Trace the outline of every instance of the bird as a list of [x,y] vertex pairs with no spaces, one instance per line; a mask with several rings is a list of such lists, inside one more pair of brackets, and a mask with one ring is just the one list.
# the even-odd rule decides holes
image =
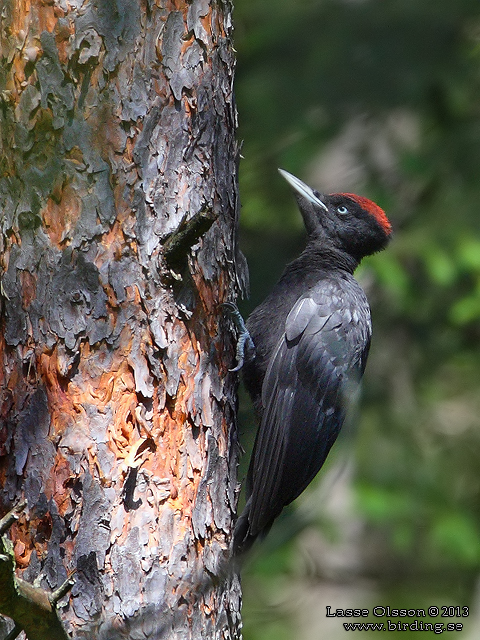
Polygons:
[[235,370],[242,368],[244,384],[251,397],[259,424],[246,480],[246,504],[235,525],[232,544],[232,556],[241,556],[249,550],[256,538],[265,536],[284,507],[297,498],[318,473],[338,435],[356,395],[366,364],[372,333],[370,307],[365,293],[352,274],[363,258],[385,248],[392,236],[392,226],[384,211],[368,198],[350,193],[321,194],[284,169],[278,169],[293,189],[307,234],[306,246],[299,256],[286,266],[280,279],[266,298],[250,315],[245,325],[237,310],[232,310],[241,332]]

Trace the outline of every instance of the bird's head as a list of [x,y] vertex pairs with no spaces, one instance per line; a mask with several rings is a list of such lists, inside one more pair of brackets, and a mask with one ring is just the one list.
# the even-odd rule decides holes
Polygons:
[[313,241],[330,242],[338,249],[346,252],[359,261],[366,256],[381,250],[386,246],[391,237],[392,227],[383,210],[372,201],[364,197],[349,193],[321,194],[307,185],[291,174],[279,168],[280,173],[294,189],[297,201],[302,214],[309,239]]

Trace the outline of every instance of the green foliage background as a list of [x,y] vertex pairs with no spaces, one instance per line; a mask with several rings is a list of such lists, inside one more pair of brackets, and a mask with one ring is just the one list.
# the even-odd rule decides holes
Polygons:
[[[473,625],[474,596],[480,568],[480,215],[480,6],[477,0],[237,0],[235,10],[238,59],[236,89],[244,158],[241,163],[242,243],[250,264],[252,296],[243,309],[247,314],[261,299],[302,244],[301,221],[288,188],[276,172],[280,166],[308,181],[341,135],[348,139],[349,125],[357,123],[365,134],[355,150],[360,178],[355,189],[379,203],[391,218],[397,233],[388,250],[364,262],[357,275],[368,288],[374,319],[374,341],[367,369],[357,435],[350,446],[354,451],[354,511],[364,524],[358,544],[375,547],[355,579],[370,578],[383,603],[395,607],[450,604],[470,606],[471,618],[459,621]],[[321,503],[305,517],[300,504],[290,509],[244,574],[246,640],[301,639],[294,613],[284,602],[286,584],[310,585],[329,579],[320,571],[308,572],[300,541],[308,528],[334,541],[341,533],[322,514]],[[252,416],[245,409],[242,420],[245,442],[251,439]],[[396,134],[396,125],[406,119],[411,137]],[[321,617],[330,601],[316,603]],[[425,633],[405,632],[402,637],[425,637]],[[442,638],[467,636],[463,633],[443,633]],[[349,175],[343,190],[352,190]]]

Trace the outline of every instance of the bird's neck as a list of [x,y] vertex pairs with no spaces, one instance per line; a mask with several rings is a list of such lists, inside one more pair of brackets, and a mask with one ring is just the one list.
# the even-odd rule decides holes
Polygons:
[[348,253],[339,249],[333,245],[321,244],[314,242],[310,242],[298,258],[288,265],[287,269],[296,272],[323,273],[335,270],[347,272],[353,274],[360,261]]
[[286,266],[285,270],[278,284],[280,289],[289,291],[296,295],[298,292],[298,287],[308,287],[313,286],[318,282],[336,272],[340,274],[344,273],[352,274],[360,262],[350,255],[333,247],[309,243],[300,256]]

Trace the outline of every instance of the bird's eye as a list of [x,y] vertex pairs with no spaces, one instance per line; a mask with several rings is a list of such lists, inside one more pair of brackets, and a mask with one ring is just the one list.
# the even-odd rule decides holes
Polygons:
[[337,209],[336,208],[338,214],[343,215],[347,214],[348,213],[348,209],[346,206],[342,205],[340,206],[338,206]]

